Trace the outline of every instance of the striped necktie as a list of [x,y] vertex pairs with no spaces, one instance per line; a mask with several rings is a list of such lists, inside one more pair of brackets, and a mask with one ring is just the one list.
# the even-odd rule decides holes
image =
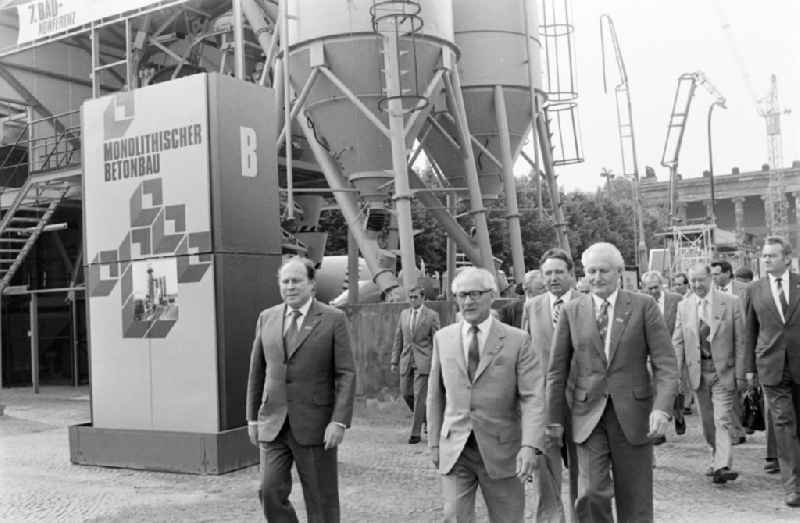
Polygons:
[[554,302],[553,308],[552,317],[553,326],[556,327],[558,323],[560,315],[560,310],[564,300],[560,297]]

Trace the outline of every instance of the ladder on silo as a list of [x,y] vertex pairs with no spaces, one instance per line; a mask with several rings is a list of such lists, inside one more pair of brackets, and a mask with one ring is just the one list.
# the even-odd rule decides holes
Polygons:
[[55,211],[70,189],[71,185],[63,180],[38,180],[34,177],[29,177],[5,212],[0,220],[0,294],[9,283],[40,235],[44,230]]

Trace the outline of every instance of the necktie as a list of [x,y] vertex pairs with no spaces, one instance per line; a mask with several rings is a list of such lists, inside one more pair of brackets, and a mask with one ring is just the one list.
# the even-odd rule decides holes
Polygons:
[[607,300],[603,300],[601,305],[599,314],[596,319],[598,331],[600,332],[601,339],[605,347],[605,343],[608,326],[608,308],[610,304]]
[[553,308],[552,317],[553,327],[557,326],[559,320],[560,314],[560,309],[563,303],[562,298],[558,298],[555,302]]
[[472,335],[468,351],[468,375],[470,380],[473,380],[478,366],[480,357],[479,352],[478,336],[479,328],[473,324],[469,330]]
[[294,347],[299,331],[298,319],[301,315],[300,311],[295,309],[290,312],[289,324],[284,334],[284,348],[287,353]]
[[410,326],[410,330],[413,332],[415,330],[419,314],[417,309],[412,309]]
[[700,301],[698,331],[701,356],[706,359],[711,357],[709,335],[710,337],[710,327],[707,322],[707,301],[704,299]]
[[785,295],[782,285],[782,278],[776,278],[776,284],[778,296],[782,311],[781,311],[785,322],[785,317],[787,313],[788,306],[788,302]]

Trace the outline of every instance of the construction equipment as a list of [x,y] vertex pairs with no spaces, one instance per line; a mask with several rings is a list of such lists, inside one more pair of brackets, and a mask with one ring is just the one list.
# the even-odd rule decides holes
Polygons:
[[672,108],[668,124],[667,134],[661,160],[661,165],[670,169],[669,188],[669,210],[670,222],[673,226],[677,221],[677,189],[679,156],[690,108],[697,86],[701,85],[715,98],[714,104],[724,107],[726,106],[726,99],[701,71],[691,73],[684,73],[679,76]]
[[[634,231],[638,239],[636,243],[637,247],[636,259],[638,266],[642,269],[647,266],[647,250],[639,185],[639,179],[638,162],[632,112],[632,106],[628,76],[613,20],[609,15],[602,15],[600,21],[600,30],[602,54],[604,91],[607,92],[606,71],[605,35],[604,26],[613,44],[619,77],[619,83],[615,86],[616,107],[623,177],[629,176],[633,181]],[[600,176],[606,176],[609,184],[613,175],[608,171]]]

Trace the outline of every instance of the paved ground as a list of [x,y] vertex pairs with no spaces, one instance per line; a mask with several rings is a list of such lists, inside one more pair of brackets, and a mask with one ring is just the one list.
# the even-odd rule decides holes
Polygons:
[[[36,397],[27,389],[2,389],[0,402],[6,405],[5,416],[0,417],[0,521],[94,521],[101,522],[162,521],[238,522],[261,521],[256,496],[257,466],[221,476],[196,476],[70,465],[66,425],[89,420],[88,391],[84,388],[45,388]],[[405,444],[407,415],[400,402],[372,402],[357,409],[357,416],[340,451],[340,482],[343,522],[425,522],[441,520],[438,482],[424,446]],[[713,486],[702,474],[708,462],[706,450],[700,440],[697,416],[690,416],[687,436],[671,436],[668,443],[658,448],[655,476],[655,508],[657,521],[751,522],[800,521],[800,510],[783,506],[779,477],[762,473],[764,434],[755,434],[744,446],[736,447],[735,466],[742,474],[740,479],[723,487]],[[297,487],[291,496],[303,519],[301,493]],[[528,484],[528,507],[534,506],[535,486]],[[486,521],[485,510],[481,509],[479,521]]]

